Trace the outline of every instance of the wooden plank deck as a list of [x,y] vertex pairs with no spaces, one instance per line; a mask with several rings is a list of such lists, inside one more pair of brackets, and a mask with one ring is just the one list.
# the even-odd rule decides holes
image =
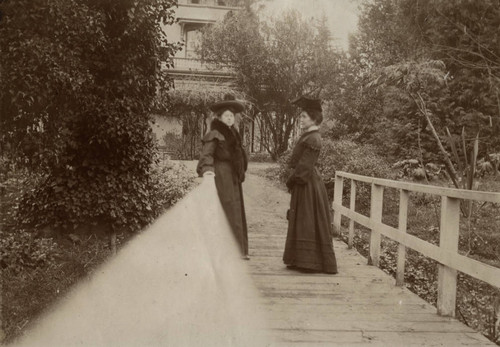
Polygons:
[[334,244],[339,266],[339,275],[305,274],[286,269],[281,259],[286,235],[287,222],[284,218],[290,196],[261,177],[250,175],[244,185],[245,199],[249,229],[250,259],[249,264],[252,277],[262,296],[260,304],[269,315],[271,336],[276,340],[275,346],[496,346],[483,336],[455,319],[438,316],[434,307],[406,289],[394,286],[395,280],[378,268],[366,265],[366,259],[340,241],[335,240]]

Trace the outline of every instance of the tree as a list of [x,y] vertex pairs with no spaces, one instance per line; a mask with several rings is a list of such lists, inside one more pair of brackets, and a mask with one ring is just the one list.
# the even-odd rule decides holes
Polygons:
[[169,42],[161,30],[160,21],[170,24],[174,21],[173,0],[127,0],[118,2],[111,0],[4,0],[0,5],[2,16],[0,24],[1,83],[3,87],[0,94],[2,136],[0,142],[12,159],[24,164],[33,171],[44,175],[41,183],[32,193],[25,196],[20,208],[21,219],[31,227],[53,227],[66,233],[88,223],[109,225],[111,229],[137,230],[151,220],[156,210],[150,195],[154,188],[154,183],[148,175],[154,162],[155,145],[149,123],[157,93],[170,87],[171,82],[166,74],[159,73],[161,60],[171,65],[169,59],[179,46]]
[[334,122],[329,135],[335,139],[346,136],[359,143],[375,145],[382,154],[392,159],[401,156],[405,156],[415,150],[401,145],[402,142],[408,144],[408,135],[403,129],[407,130],[407,123],[403,117],[391,115],[389,110],[408,112],[407,107],[397,107],[381,94],[364,86],[374,79],[373,75],[383,67],[407,58],[412,54],[417,43],[412,40],[408,31],[408,27],[401,16],[401,9],[397,6],[395,1],[387,0],[372,1],[362,3],[357,32],[349,37],[350,44],[348,54],[342,56],[341,71],[328,87],[325,96],[330,102],[330,116]]
[[447,68],[447,84],[450,90],[450,97],[447,101],[449,119],[453,121],[449,125],[453,133],[457,136],[464,127],[471,136],[479,131],[483,140],[483,150],[492,151],[500,151],[500,139],[497,135],[500,131],[500,34],[498,29],[500,25],[500,2],[491,0],[474,2],[461,0],[454,4],[444,1],[431,2],[429,6],[425,6],[428,24],[422,30],[425,42],[433,58],[443,60]]
[[236,71],[237,84],[258,111],[256,116],[261,128],[269,131],[269,140],[263,144],[274,159],[288,149],[289,140],[296,125],[296,116],[294,107],[289,103],[298,96],[305,94],[316,96],[321,94],[332,76],[336,73],[339,54],[331,47],[330,37],[325,19],[312,24],[303,19],[297,12],[291,11],[267,22],[260,20],[255,12],[248,8],[234,13],[230,13],[222,22],[204,30],[200,52],[203,59],[211,62],[231,64]]
[[[353,91],[360,101],[355,103],[351,93],[339,96],[336,103],[348,105],[352,112],[344,112],[345,123],[352,125],[347,129],[359,139],[376,144],[382,151],[396,159],[417,157],[419,150],[417,143],[420,137],[425,162],[437,160],[439,154],[434,138],[414,100],[390,88],[375,96],[364,87],[368,82],[376,79],[386,67],[403,67],[411,62],[418,63],[441,61],[445,64],[444,87],[426,91],[426,106],[433,115],[433,121],[440,136],[444,134],[445,126],[449,128],[453,137],[459,138],[463,128],[470,140],[467,147],[473,146],[475,136],[480,130],[482,144],[479,151],[484,154],[500,150],[498,134],[500,130],[500,113],[498,92],[500,53],[498,26],[500,22],[500,9],[497,1],[470,2],[465,0],[452,3],[446,1],[377,0],[363,4],[359,24],[359,31],[350,39],[350,59],[356,87]],[[370,109],[366,105],[373,105],[375,100],[377,106]]]

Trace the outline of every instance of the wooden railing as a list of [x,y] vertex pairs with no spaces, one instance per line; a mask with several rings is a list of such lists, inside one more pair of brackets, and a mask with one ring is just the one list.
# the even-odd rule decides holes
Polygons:
[[[362,176],[344,172],[336,172],[333,207],[334,211],[334,227],[339,233],[341,229],[341,216],[349,217],[348,247],[352,248],[354,233],[354,222],[371,229],[370,238],[369,263],[378,267],[382,235],[398,242],[398,248],[396,278],[396,285],[403,286],[406,252],[406,247],[417,251],[439,263],[437,309],[439,314],[445,316],[455,316],[456,293],[457,287],[457,270],[496,287],[500,288],[500,269],[462,255],[458,254],[460,207],[460,199],[500,203],[500,193],[464,190],[418,184]],[[440,240],[439,247],[407,233],[408,204],[410,192],[418,192],[441,196]],[[384,187],[397,188],[400,193],[398,229],[382,223],[383,194]],[[355,212],[356,190],[357,181],[371,184],[371,195],[370,218]],[[344,178],[351,179],[350,204],[349,208],[342,206],[343,187]]]

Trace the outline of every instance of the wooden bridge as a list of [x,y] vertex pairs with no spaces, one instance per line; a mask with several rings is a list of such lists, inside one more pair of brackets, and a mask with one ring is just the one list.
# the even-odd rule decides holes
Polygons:
[[[455,308],[457,270],[500,288],[500,269],[493,267],[458,254],[458,235],[459,199],[470,199],[500,203],[500,194],[442,188],[365,177],[341,172],[337,173],[333,206],[335,227],[340,230],[340,220],[342,215],[349,217],[349,246],[338,240],[334,243],[339,265],[339,275],[305,274],[286,269],[281,259],[286,235],[287,222],[285,216],[289,195],[275,188],[265,179],[252,175],[247,182],[253,188],[245,190],[250,231],[249,236],[251,260],[249,264],[253,278],[263,297],[261,304],[270,315],[270,331],[279,346],[495,346],[492,342],[454,318]],[[438,195],[442,197],[440,246],[436,246],[406,233],[408,198],[411,191]],[[402,286],[404,277],[405,253],[407,246],[439,262],[438,299],[437,309]],[[396,281],[377,267],[379,258],[381,234],[399,242]],[[400,189],[399,229],[395,229],[381,222],[384,187]],[[352,248],[354,221],[371,229],[369,262],[375,266],[367,266],[367,260]],[[356,182],[364,182],[372,185],[370,218],[355,212]],[[345,207],[341,204],[344,179],[351,179],[350,207]],[[267,193],[264,197],[257,192],[263,188]]]

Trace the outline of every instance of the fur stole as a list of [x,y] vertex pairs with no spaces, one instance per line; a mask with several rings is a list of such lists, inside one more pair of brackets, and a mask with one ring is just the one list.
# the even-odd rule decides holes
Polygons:
[[221,121],[215,117],[211,124],[211,130],[216,130],[221,133],[224,137],[227,144],[227,147],[231,155],[231,162],[237,176],[240,182],[243,182],[245,178],[245,173],[248,164],[246,155],[243,149],[242,144],[241,138],[238,132],[235,127],[229,127]]

